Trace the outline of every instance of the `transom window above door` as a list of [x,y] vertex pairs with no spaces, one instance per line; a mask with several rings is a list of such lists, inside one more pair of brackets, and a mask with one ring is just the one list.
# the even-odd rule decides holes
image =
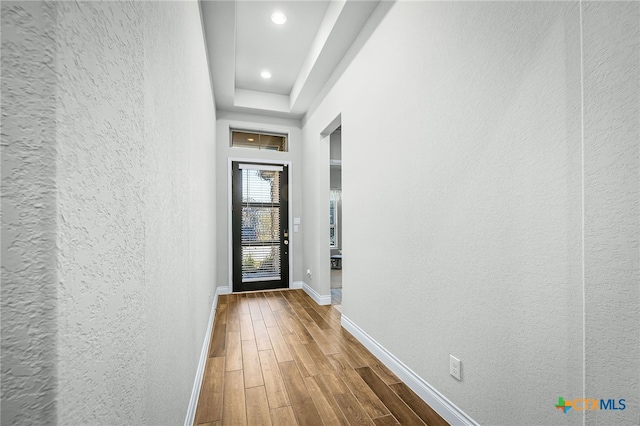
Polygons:
[[231,146],[234,147],[249,148],[284,152],[288,152],[287,139],[287,135],[274,133],[260,133],[241,130],[235,130],[231,129]]

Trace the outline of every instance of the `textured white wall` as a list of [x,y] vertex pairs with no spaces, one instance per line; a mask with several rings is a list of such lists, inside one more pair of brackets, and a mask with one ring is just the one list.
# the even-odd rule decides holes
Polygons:
[[[229,189],[230,175],[228,166],[229,158],[245,158],[258,160],[283,161],[291,161],[290,178],[293,186],[292,215],[289,223],[293,223],[293,217],[301,217],[302,208],[301,159],[301,134],[300,121],[249,114],[233,113],[223,111],[218,113],[217,130],[217,179],[216,183],[217,209],[217,281],[220,286],[229,286],[230,292],[232,287],[229,264]],[[230,147],[230,128],[258,131],[269,131],[289,134],[289,152],[279,152],[244,148]],[[291,241],[290,259],[293,269],[293,273],[290,277],[291,281],[302,281],[302,243],[305,230],[305,219],[301,218],[302,223],[297,234],[291,229]]]
[[146,147],[145,190],[145,215],[148,219],[145,228],[145,282],[148,296],[147,375],[147,411],[149,424],[182,424],[187,407],[216,286],[216,206],[215,181],[217,168],[215,147],[216,135],[216,118],[198,6],[196,1],[187,3],[175,2],[145,3],[145,143]]
[[[31,244],[43,242],[41,250],[58,245],[52,262],[34,259],[45,278],[58,276],[57,286],[50,286],[49,301],[41,300],[45,295],[31,294],[37,287],[18,295],[35,304],[34,310],[51,306],[56,311],[54,318],[10,318],[22,327],[10,349],[36,340],[24,338],[25,328],[42,323],[44,330],[29,328],[36,337],[52,340],[39,357],[57,361],[48,377],[57,388],[56,402],[46,420],[63,424],[181,424],[185,418],[215,287],[215,111],[207,64],[198,3],[192,2],[59,2],[51,5],[55,32],[34,24],[27,36],[39,48],[15,53],[22,60],[39,61],[43,54],[55,55],[48,68],[32,71],[36,81],[52,72],[50,92],[30,92],[31,114],[43,114],[42,123],[52,122],[51,138],[56,143],[48,149],[47,140],[18,144],[10,160],[33,165],[35,176],[18,184],[3,175],[3,195],[5,183],[12,189],[29,182],[47,195],[54,187],[58,201],[51,207],[44,198],[41,206],[16,195],[9,198],[9,207],[17,206],[44,221]],[[5,34],[23,36],[21,27],[35,19],[12,13],[9,26],[3,25],[3,49],[16,50],[12,43],[5,43]],[[9,105],[6,114],[20,116],[19,126],[31,126],[18,101]],[[22,286],[39,277],[33,269],[18,277]],[[5,372],[3,351],[3,379],[20,374],[29,377],[30,370]],[[48,242],[46,232],[50,223],[57,239]],[[37,389],[39,401],[47,397],[46,390]],[[6,256],[3,250],[3,293]],[[10,63],[9,73],[21,68]],[[31,391],[15,387],[17,394]]]
[[0,317],[2,339],[0,361],[2,378],[0,382],[1,420],[3,425],[30,424],[46,424],[55,418],[55,399],[56,263],[55,132],[55,51],[52,47],[55,29],[55,9],[52,5],[32,2],[19,4],[1,2],[1,41],[1,124],[2,128],[1,159],[2,178],[1,191],[2,227]]
[[147,333],[147,309],[153,307],[148,303],[145,279],[145,226],[149,218],[145,214],[144,37],[144,10],[142,5],[129,4],[60,2],[57,6],[58,15],[56,36],[57,62],[57,131],[58,255],[58,419],[61,424],[108,423],[121,424],[138,420],[146,421]]
[[640,2],[586,2],[583,9],[584,31],[585,149],[584,153],[585,219],[586,370],[585,374],[587,395],[605,398],[625,398],[628,408],[623,415],[613,416],[608,412],[588,412],[587,424],[640,424],[640,176]]
[[[304,268],[322,269],[326,250],[318,243],[326,232],[326,215],[316,213],[326,200],[329,148],[318,136],[339,113],[342,118],[343,223],[344,227],[343,313],[480,424],[499,425],[524,424],[581,424],[581,413],[563,414],[552,407],[559,396],[601,398],[627,398],[627,411],[600,413],[598,421],[619,424],[637,424],[639,367],[638,220],[638,3],[584,5],[584,41],[580,36],[580,11],[578,2],[402,2],[396,3],[324,100],[305,118],[303,129],[304,216],[315,234],[305,235]],[[461,383],[448,374],[449,353],[463,360]],[[312,286],[320,293],[328,292],[328,278],[321,275]],[[581,44],[585,51],[585,84],[581,82]],[[581,89],[585,90],[585,125],[582,129]],[[586,312],[583,308],[583,260],[586,274]],[[585,220],[585,254],[583,258],[582,224]]]

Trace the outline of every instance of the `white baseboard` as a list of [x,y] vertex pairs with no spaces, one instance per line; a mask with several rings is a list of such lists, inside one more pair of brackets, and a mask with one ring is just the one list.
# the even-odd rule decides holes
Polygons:
[[192,426],[195,421],[196,410],[205,369],[210,341],[213,328],[214,322],[218,299],[218,296],[222,294],[228,294],[228,287],[217,287],[216,290],[211,307],[211,310],[206,332],[197,369],[191,396],[184,424],[184,426]]
[[305,283],[301,281],[302,287],[302,289],[319,305],[327,305],[331,304],[331,295],[322,295],[318,294],[315,290]]
[[409,368],[347,317],[342,314],[341,321],[341,325],[348,331],[381,361],[386,366],[394,373],[422,399],[430,406],[451,425],[478,426],[478,423],[456,406],[433,387]]
[[304,282],[300,281],[295,281],[291,283],[290,289],[302,289],[303,287]]

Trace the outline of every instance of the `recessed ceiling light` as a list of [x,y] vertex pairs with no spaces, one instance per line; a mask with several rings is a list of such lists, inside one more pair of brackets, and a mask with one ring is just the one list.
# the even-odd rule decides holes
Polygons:
[[287,19],[285,14],[279,11],[275,11],[271,16],[271,21],[278,25],[283,25],[286,21]]
[[266,70],[263,70],[260,75],[265,79],[269,79],[272,76],[270,72]]

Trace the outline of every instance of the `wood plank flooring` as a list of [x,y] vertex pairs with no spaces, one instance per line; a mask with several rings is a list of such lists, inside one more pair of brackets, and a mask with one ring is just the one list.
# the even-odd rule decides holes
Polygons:
[[275,426],[338,425],[415,425],[444,426],[446,422],[403,383],[340,325],[340,312],[331,306],[319,306],[302,290],[277,291],[235,294],[220,296],[199,400],[196,413],[195,425],[271,425]]

